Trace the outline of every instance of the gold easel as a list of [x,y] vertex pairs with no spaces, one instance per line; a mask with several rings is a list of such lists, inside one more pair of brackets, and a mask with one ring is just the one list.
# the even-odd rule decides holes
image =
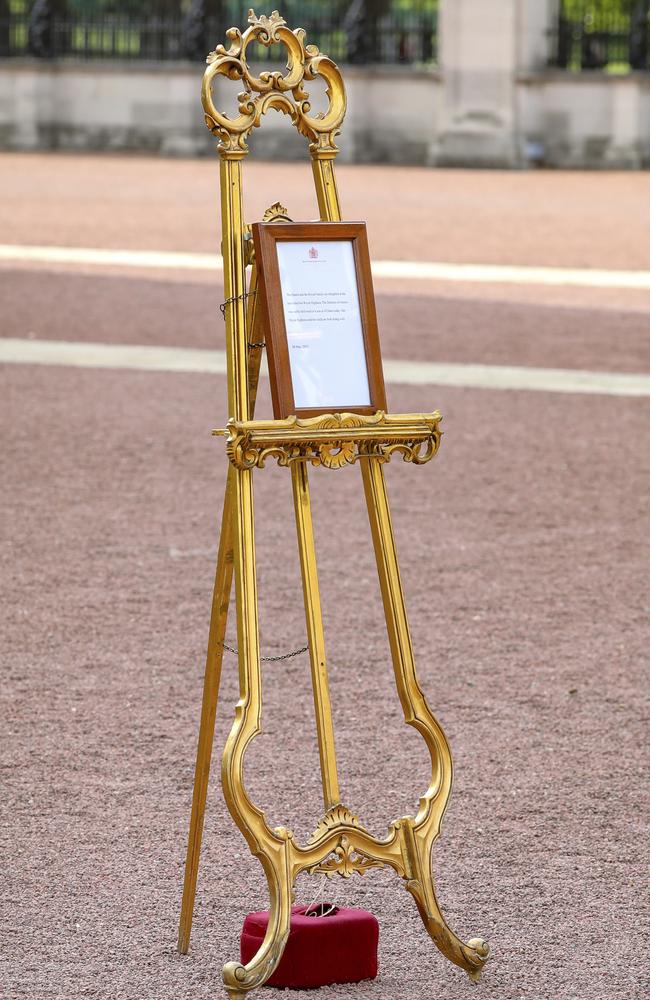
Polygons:
[[[452,759],[444,733],[428,707],[417,680],[382,467],[395,451],[414,464],[427,463],[438,450],[440,414],[387,415],[332,414],[306,419],[253,421],[263,333],[256,295],[257,278],[248,228],[243,221],[241,164],[248,151],[245,139],[270,107],[288,114],[299,132],[308,139],[321,221],[339,221],[341,215],[333,169],[337,136],[346,111],[345,91],[338,67],[314,46],[305,44],[303,29],[291,31],[277,12],[259,18],[251,10],[248,30],[229,29],[230,49],[220,45],[208,56],[201,94],[208,127],[219,138],[229,413],[227,436],[228,470],[211,617],[178,947],[181,953],[188,952],[231,584],[235,577],[240,696],[222,760],[222,786],[229,811],[266,873],[270,896],[270,918],[264,942],[249,965],[229,961],[222,972],[229,1000],[239,1000],[270,977],[281,957],[289,932],[293,886],[299,872],[347,875],[389,865],[404,879],[432,939],[444,955],[476,980],[489,956],[489,946],[480,938],[463,943],[447,925],[437,903],[431,872],[431,852],[451,790]],[[361,470],[398,693],[406,721],[422,734],[431,756],[431,780],[415,817],[402,817],[391,824],[386,839],[374,838],[340,800],[308,482],[307,464],[336,468],[359,462]],[[261,468],[270,456],[291,470],[320,757],[325,812],[308,844],[300,845],[286,828],[270,829],[262,812],[250,801],[243,783],[243,758],[249,742],[261,731],[261,685],[253,506],[253,468]],[[287,73],[265,72],[253,77],[247,62],[247,46],[253,42],[284,45],[288,53]],[[236,118],[227,118],[213,103],[212,84],[220,75],[245,83]],[[304,81],[324,78],[330,105],[324,114],[312,117]],[[268,211],[264,220],[286,219],[286,212],[278,204]],[[244,272],[253,263],[248,289]]]

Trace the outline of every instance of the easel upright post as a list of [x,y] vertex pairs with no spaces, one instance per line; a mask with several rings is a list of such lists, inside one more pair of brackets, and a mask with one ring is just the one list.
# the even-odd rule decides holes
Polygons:
[[305,463],[295,463],[291,468],[294,505],[302,579],[311,667],[312,681],[324,804],[327,811],[341,802],[337,769],[323,626],[317,572],[307,468]]

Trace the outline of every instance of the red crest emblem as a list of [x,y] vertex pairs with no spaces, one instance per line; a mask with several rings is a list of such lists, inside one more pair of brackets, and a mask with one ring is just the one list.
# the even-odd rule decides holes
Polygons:
[[311,259],[317,259],[319,255],[318,249],[312,246],[309,250],[308,252]]

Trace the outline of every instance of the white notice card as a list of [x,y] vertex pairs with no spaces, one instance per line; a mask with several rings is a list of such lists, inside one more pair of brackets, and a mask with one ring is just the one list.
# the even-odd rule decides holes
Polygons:
[[276,245],[295,406],[299,409],[322,409],[371,405],[352,240],[329,241],[278,241]]

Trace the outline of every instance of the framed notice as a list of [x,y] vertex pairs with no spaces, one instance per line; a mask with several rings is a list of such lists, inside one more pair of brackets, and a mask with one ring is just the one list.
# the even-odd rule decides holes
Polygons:
[[367,414],[386,409],[386,402],[365,223],[260,223],[253,226],[253,231],[261,294],[266,315],[266,337],[274,414],[277,419],[292,415],[313,416],[328,412],[346,411]]

